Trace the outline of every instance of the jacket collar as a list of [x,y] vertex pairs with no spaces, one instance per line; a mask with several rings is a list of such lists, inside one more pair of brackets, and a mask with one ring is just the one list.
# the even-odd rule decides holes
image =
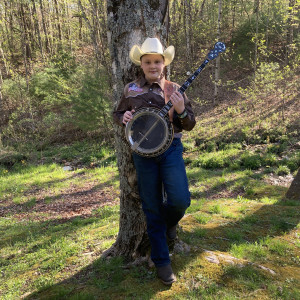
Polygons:
[[[154,84],[152,82],[152,84],[148,82],[144,76],[141,76],[140,81],[140,87],[144,87],[146,84],[150,85]],[[156,82],[153,82],[158,85],[159,85],[159,87],[163,90],[164,90],[165,82],[165,77],[163,77],[163,78]]]

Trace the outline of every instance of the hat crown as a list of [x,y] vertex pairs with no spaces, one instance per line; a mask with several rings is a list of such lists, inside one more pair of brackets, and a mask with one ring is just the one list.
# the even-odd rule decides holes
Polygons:
[[142,52],[147,53],[154,53],[163,54],[163,47],[160,41],[156,38],[147,38],[144,42],[141,47]]
[[150,54],[161,54],[164,58],[164,62],[165,66],[169,65],[172,61],[174,57],[175,51],[174,47],[173,46],[169,46],[168,48],[164,50],[163,46],[158,38],[147,38],[144,42],[140,48],[137,44],[133,46],[130,51],[129,56],[133,63],[137,65],[141,65],[141,60],[140,60],[143,55]]

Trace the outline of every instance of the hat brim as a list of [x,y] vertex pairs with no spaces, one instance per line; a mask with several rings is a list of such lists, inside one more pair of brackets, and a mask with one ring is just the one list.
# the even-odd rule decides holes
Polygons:
[[164,62],[165,66],[169,65],[173,60],[175,55],[175,50],[174,46],[169,46],[163,53],[151,52],[143,52],[139,46],[138,45],[134,45],[131,49],[129,56],[132,62],[135,64],[140,66],[141,64],[141,60],[140,60],[143,55],[150,54],[159,54],[163,56],[164,58]]

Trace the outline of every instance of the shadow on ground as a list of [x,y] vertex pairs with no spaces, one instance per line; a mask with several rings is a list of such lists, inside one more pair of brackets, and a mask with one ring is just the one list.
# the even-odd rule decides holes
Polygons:
[[[116,257],[107,261],[101,259],[97,259],[91,264],[69,278],[51,286],[27,296],[25,299],[114,299],[154,299],[156,294],[174,288],[165,286],[157,280],[154,269],[149,268],[145,262],[143,265],[128,267],[120,257]],[[174,268],[176,273],[184,272],[186,266],[203,254],[207,250],[214,251],[229,252],[232,246],[242,242],[253,243],[258,242],[263,238],[270,236],[275,237],[279,237],[283,236],[295,228],[298,224],[300,217],[299,203],[289,201],[285,200],[281,200],[274,205],[265,205],[261,204],[255,211],[245,215],[244,217],[235,222],[231,221],[212,228],[205,228],[205,236],[201,237],[196,237],[193,231],[180,233],[180,237],[192,248],[191,252],[187,255],[183,254],[177,254],[173,256],[173,260]],[[228,238],[229,233],[239,232],[238,238],[234,237]],[[227,285],[224,280],[223,284]]]

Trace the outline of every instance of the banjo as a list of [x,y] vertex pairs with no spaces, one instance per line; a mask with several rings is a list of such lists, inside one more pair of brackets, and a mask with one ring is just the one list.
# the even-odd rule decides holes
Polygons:
[[[169,120],[168,113],[173,105],[169,100],[162,109],[152,108],[147,107],[138,110],[133,114],[133,118],[128,122],[125,128],[125,136],[133,152],[145,157],[154,157],[160,155],[168,149],[173,140],[174,133],[173,132],[173,125]],[[221,42],[217,42],[212,50],[208,54],[206,58],[199,68],[192,74],[178,90],[182,95],[209,62],[209,61],[214,59],[222,52],[226,50],[225,44]]]

